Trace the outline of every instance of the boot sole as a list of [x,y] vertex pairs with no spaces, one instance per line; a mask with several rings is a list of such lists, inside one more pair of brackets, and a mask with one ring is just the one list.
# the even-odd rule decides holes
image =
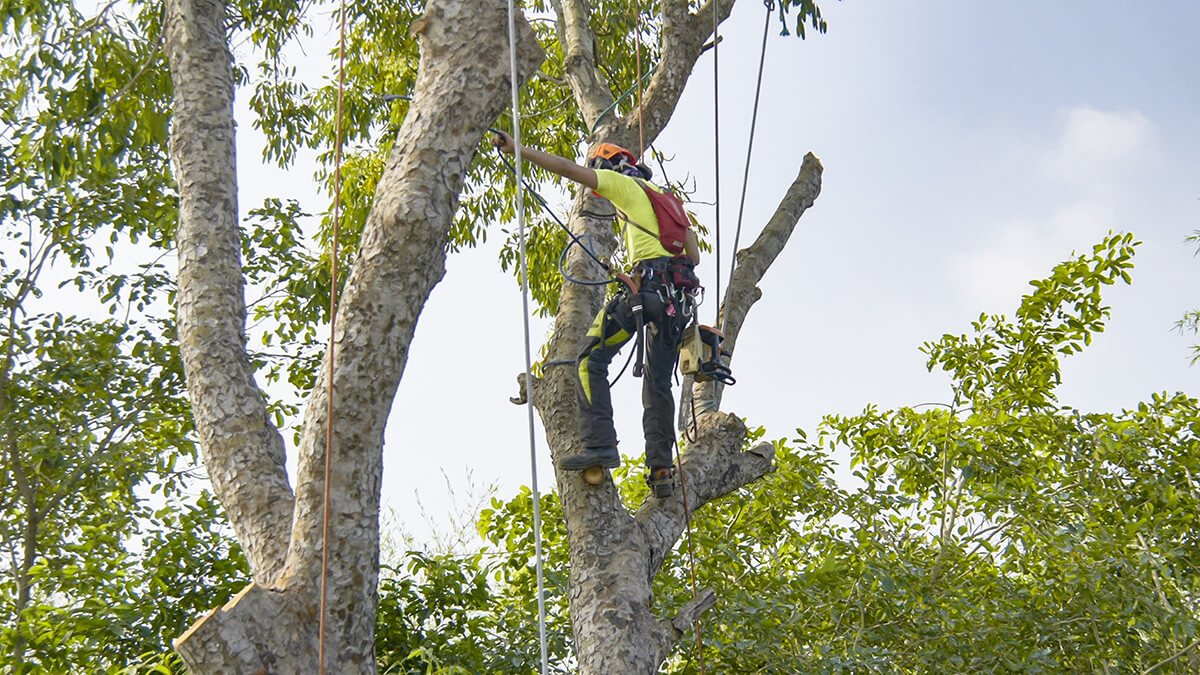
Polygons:
[[582,471],[592,467],[599,467],[607,469],[616,468],[620,466],[620,457],[613,459],[607,459],[596,461],[590,461],[586,463],[578,464],[567,462],[559,462],[557,466],[561,470],[578,471]]

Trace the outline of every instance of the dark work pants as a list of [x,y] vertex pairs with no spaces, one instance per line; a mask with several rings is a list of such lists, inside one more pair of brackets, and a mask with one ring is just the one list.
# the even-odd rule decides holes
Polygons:
[[[645,463],[650,470],[672,466],[672,446],[675,440],[674,421],[674,401],[671,389],[671,380],[686,319],[675,304],[664,301],[654,289],[655,284],[649,283],[641,293],[644,305],[643,315],[646,326],[646,365],[643,377],[643,428],[645,440]],[[627,290],[611,299],[599,313],[585,337],[577,362],[578,366],[577,392],[581,438],[585,447],[615,447],[618,441],[614,425],[608,374],[610,364],[622,347],[636,335],[631,296]]]

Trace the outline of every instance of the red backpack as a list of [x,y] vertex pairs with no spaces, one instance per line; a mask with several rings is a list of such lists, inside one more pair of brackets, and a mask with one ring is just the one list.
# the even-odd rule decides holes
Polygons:
[[[667,251],[673,255],[681,254],[685,249],[686,234],[690,221],[683,207],[682,201],[671,191],[660,192],[650,187],[645,181],[635,178],[646,194],[652,205],[659,227],[658,237],[661,244]],[[652,236],[655,234],[650,230],[631,221],[627,221],[632,225]]]

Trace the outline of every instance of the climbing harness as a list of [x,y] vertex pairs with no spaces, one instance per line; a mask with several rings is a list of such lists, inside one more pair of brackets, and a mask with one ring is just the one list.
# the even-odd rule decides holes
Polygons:
[[[533,504],[535,555],[541,675],[548,675],[548,653],[541,525],[540,495],[538,486],[536,440],[533,401],[533,395],[526,397],[530,451],[531,487]],[[520,272],[522,283],[522,302],[524,326],[524,362],[527,382],[532,382],[531,344],[529,314],[529,290],[524,215],[523,190],[517,189],[517,212],[518,216]],[[523,185],[520,128],[519,96],[517,77],[516,35],[515,12],[513,0],[508,0],[508,26],[510,49],[510,73],[515,161],[514,172],[518,185]]]

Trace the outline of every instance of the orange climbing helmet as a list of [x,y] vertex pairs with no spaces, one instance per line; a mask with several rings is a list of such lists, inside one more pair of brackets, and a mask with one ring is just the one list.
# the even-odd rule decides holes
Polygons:
[[624,174],[649,180],[653,175],[651,170],[645,164],[640,164],[632,152],[620,146],[605,142],[598,145],[589,153],[587,165],[591,168],[613,170]]

